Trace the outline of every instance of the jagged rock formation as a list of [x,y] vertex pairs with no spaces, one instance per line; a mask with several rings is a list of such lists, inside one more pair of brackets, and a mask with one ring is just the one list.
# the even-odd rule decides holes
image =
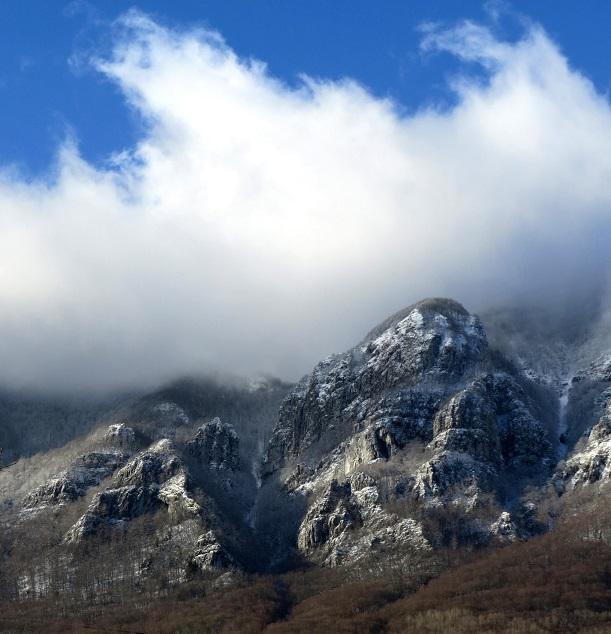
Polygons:
[[577,486],[598,483],[604,484],[611,479],[611,401],[596,425],[592,428],[585,441],[584,446],[560,466],[554,477],[554,484],[559,492],[563,492],[568,488],[573,488]]
[[232,556],[224,549],[213,531],[209,531],[199,537],[193,554],[191,560],[191,565],[201,571],[224,569],[235,566],[235,562]]
[[196,435],[187,445],[188,452],[204,464],[216,469],[235,470],[239,468],[239,438],[234,428],[229,424],[221,422],[220,418],[216,417],[211,421],[204,424],[199,428]]
[[502,469],[525,470],[531,468],[542,470],[551,466],[551,444],[543,427],[533,416],[527,404],[524,392],[513,378],[503,373],[485,375],[477,379],[450,399],[437,413],[433,427],[434,438],[430,446],[436,455],[421,467],[416,476],[415,491],[419,497],[440,496],[458,486],[461,491],[474,495],[481,490],[489,490]]
[[334,479],[322,496],[309,510],[300,528],[298,538],[298,545],[301,550],[308,551],[326,544],[337,539],[347,530],[354,529],[362,525],[362,520],[356,500],[352,497],[351,487],[349,481],[340,486]]
[[[301,380],[281,406],[278,425],[270,442],[265,467],[267,474],[277,470],[293,457],[304,454],[308,448],[319,441],[344,439],[367,418],[381,409],[393,415],[393,410],[385,399],[389,391],[408,388],[418,385],[426,394],[428,385],[440,382],[450,383],[459,380],[482,358],[487,348],[485,333],[477,317],[472,316],[459,304],[450,300],[427,300],[407,309],[390,321],[386,327],[381,327],[371,332],[362,344],[343,354],[334,355],[317,365],[311,374]],[[415,394],[412,398],[427,398]]]
[[[383,509],[384,503],[400,500],[438,508],[458,504],[469,516],[470,529],[479,543],[500,535],[522,535],[521,529],[511,532],[509,515],[502,515],[496,523],[487,524],[480,500],[484,494],[494,494],[510,480],[517,496],[520,483],[550,476],[554,454],[547,428],[536,416],[540,408],[534,390],[527,392],[528,379],[508,362],[489,350],[485,333],[479,319],[451,300],[435,299],[416,304],[378,326],[357,348],[325,360],[297,385],[280,408],[279,421],[271,439],[264,471],[283,482],[286,489],[309,497],[308,511],[299,529],[298,548],[312,558],[327,563],[351,560],[341,553],[353,553],[363,534],[373,534],[366,518],[386,516],[385,534],[396,534],[396,526],[424,549],[425,538],[418,542],[418,524],[413,518],[393,519]],[[366,476],[371,482],[355,493],[351,484],[353,478]]]
[[95,486],[113,473],[116,469],[125,464],[128,454],[115,450],[91,452],[82,456],[77,460],[66,470],[37,488],[27,495],[23,502],[23,507],[27,509],[38,508],[44,506],[71,502],[86,495],[88,488]]
[[374,479],[363,474],[356,474],[341,485],[334,479],[320,497],[310,508],[300,526],[298,536],[298,548],[305,554],[311,556],[322,564],[333,566],[342,564],[353,563],[368,556],[372,551],[379,553],[400,548],[422,552],[430,550],[431,546],[423,535],[422,527],[412,519],[402,519],[391,513],[386,512],[380,505],[380,496]]
[[[32,491],[24,487],[12,499],[7,493],[12,468],[17,482],[28,482],[27,464],[22,478],[16,466],[0,472],[0,501],[7,513],[16,510],[13,526],[31,527],[44,516],[58,518],[65,541],[82,543],[63,552],[78,552],[117,529],[149,541],[124,564],[142,580],[167,567],[166,552],[172,551],[173,565],[164,580],[175,585],[195,575],[208,580],[243,569],[260,572],[281,569],[302,558],[323,566],[388,567],[393,561],[399,571],[427,559],[434,562],[438,547],[476,547],[527,539],[553,524],[575,488],[597,491],[611,479],[611,374],[608,354],[580,355],[571,366],[569,344],[541,361],[514,342],[500,352],[488,338],[481,321],[452,300],[432,299],[415,304],[388,319],[348,352],[328,357],[291,389],[271,381],[239,387],[216,387],[182,380],[112,413],[94,433],[65,451],[67,468],[49,479],[50,467],[30,481],[43,484]],[[143,537],[149,516],[152,531]]]
[[102,526],[112,526],[155,510],[162,504],[166,506],[171,515],[196,515],[199,511],[199,506],[188,494],[186,488],[187,476],[182,462],[177,455],[171,442],[165,439],[156,443],[147,450],[137,455],[115,474],[111,488],[106,489],[96,495],[85,513],[69,531],[66,537],[66,541],[78,541],[94,533]]
[[110,445],[127,448],[132,447],[135,441],[135,433],[133,429],[129,427],[124,423],[119,423],[117,424],[113,424],[109,426],[104,435],[104,440]]

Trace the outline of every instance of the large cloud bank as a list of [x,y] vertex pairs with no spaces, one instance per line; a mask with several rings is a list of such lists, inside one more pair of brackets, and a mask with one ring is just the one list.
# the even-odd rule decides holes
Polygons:
[[465,75],[452,81],[456,97],[453,107],[402,115],[393,103],[375,98],[351,80],[336,83],[304,78],[296,89],[272,78],[262,63],[238,58],[216,33],[170,31],[133,12],[122,19],[113,55],[90,62],[120,87],[127,101],[146,121],[146,134],[136,148],[115,157],[105,170],[85,163],[70,143],[61,149],[53,179],[27,183],[6,169],[0,179],[0,383],[54,387],[109,387],[152,382],[181,373],[212,370],[245,374],[267,372],[294,379],[320,357],[350,345],[385,315],[423,296],[449,294],[473,307],[519,295],[540,297],[603,280],[609,263],[611,216],[611,107],[584,76],[573,69],[555,45],[540,28],[531,27],[517,44],[497,41],[486,28],[466,22],[450,30],[428,30],[422,48],[447,51],[465,61]]

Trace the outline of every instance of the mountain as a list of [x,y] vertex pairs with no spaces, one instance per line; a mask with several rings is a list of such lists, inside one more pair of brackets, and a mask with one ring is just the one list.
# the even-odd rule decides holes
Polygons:
[[[67,438],[65,429],[45,446],[20,439],[18,417],[9,415],[11,433],[3,436],[6,452],[20,459],[0,471],[0,505],[2,521],[0,584],[3,601],[41,606],[51,597],[61,597],[68,610],[79,611],[94,604],[156,601],[178,591],[209,595],[254,584],[253,575],[267,575],[281,599],[275,621],[287,616],[289,574],[321,575],[329,588],[340,582],[379,583],[376,579],[400,578],[410,593],[464,557],[544,539],[570,529],[575,537],[592,539],[591,524],[597,525],[598,559],[608,557],[611,523],[606,511],[611,470],[611,346],[600,323],[552,328],[549,319],[535,309],[491,311],[477,318],[454,300],[435,298],[418,302],[385,320],[349,351],[327,357],[294,386],[270,379],[262,381],[182,380],[151,393],[98,403]],[[576,510],[588,520],[587,529],[574,521]]]

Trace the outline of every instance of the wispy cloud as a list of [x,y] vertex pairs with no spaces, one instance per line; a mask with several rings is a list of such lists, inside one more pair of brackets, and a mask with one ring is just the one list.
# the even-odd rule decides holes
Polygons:
[[452,54],[486,69],[487,82],[476,81],[468,72],[453,81],[458,103],[450,110],[426,109],[404,118],[392,102],[375,98],[355,81],[329,82],[304,78],[297,88],[284,85],[260,61],[240,59],[215,32],[169,30],[132,11],[119,22],[113,55],[90,62],[121,89],[127,101],[147,122],[146,134],[137,147],[114,157],[106,170],[85,163],[74,144],[62,146],[51,182],[24,183],[8,171],[0,178],[0,382],[58,386],[105,386],[154,381],[177,373],[209,369],[246,373],[265,371],[295,378],[323,355],[351,344],[384,315],[422,296],[448,293],[475,306],[521,294],[544,297],[565,287],[574,288],[606,274],[611,209],[611,108],[586,78],[572,68],[542,29],[533,25],[516,44],[499,41],[483,26],[466,22],[448,30],[432,28],[423,37],[424,48]]

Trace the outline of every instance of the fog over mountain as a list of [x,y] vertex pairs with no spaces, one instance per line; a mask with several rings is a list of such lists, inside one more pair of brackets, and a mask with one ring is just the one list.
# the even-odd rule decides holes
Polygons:
[[455,95],[453,103],[405,113],[399,104],[377,98],[348,78],[339,82],[302,76],[290,87],[273,78],[262,61],[239,58],[217,32],[170,30],[133,11],[115,24],[112,54],[89,57],[86,63],[114,83],[146,125],[139,145],[110,158],[104,167],[90,165],[80,157],[76,140],[66,140],[46,178],[32,181],[5,165],[0,178],[0,383],[13,386],[109,388],[150,383],[183,373],[213,370],[242,374],[265,372],[295,379],[328,353],[350,347],[378,320],[423,296],[446,295],[458,298],[472,309],[520,301],[577,301],[605,288],[610,255],[606,244],[611,228],[611,106],[538,25],[527,26],[519,42],[499,42],[488,28],[467,22],[448,28],[428,25],[423,31],[422,55],[452,54],[464,62],[461,76],[448,78]]

